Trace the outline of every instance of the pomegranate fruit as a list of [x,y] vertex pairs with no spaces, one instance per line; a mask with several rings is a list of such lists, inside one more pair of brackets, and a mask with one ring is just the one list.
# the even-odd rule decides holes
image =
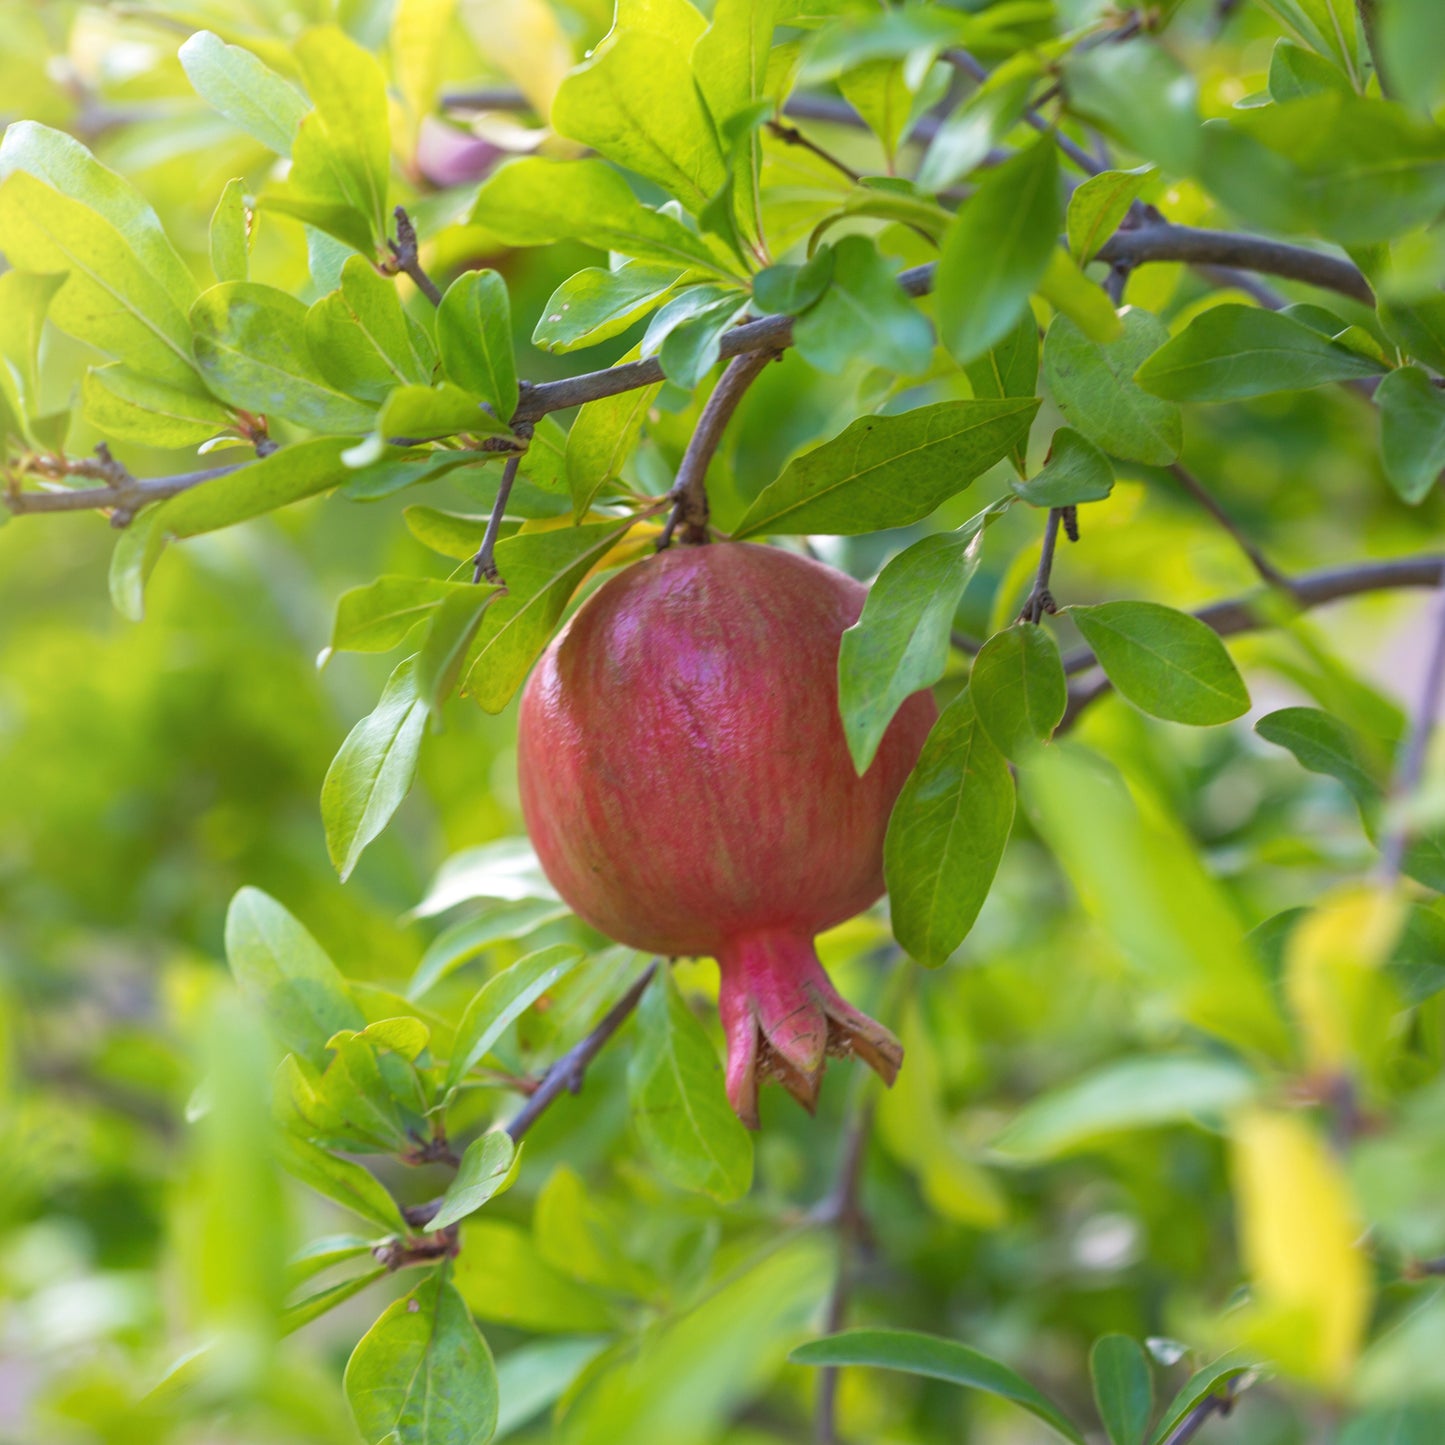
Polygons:
[[720,1013],[728,1043],[727,1093],[738,1116],[756,1128],[758,1083],[773,1076],[812,1111],[826,1057],[857,1054],[891,1085],[903,1053],[893,1034],[840,998],[818,960],[812,937],[865,909],[883,893],[882,848],[890,811],[937,713],[930,694],[917,693],[901,707],[866,774],[855,774],[838,712],[837,666],[841,635],[859,616],[867,589],[839,571],[782,550],[742,542],[672,548],[617,575],[597,591],[547,649],[523,693],[519,730],[519,781],[526,824],[547,877],[578,916],[623,944],[668,956],[711,956],[720,966]]

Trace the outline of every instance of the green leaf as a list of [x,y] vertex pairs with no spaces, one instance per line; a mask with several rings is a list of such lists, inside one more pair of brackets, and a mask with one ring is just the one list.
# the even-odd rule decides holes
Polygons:
[[958,1342],[911,1331],[876,1329],[855,1329],[804,1344],[793,1351],[790,1358],[800,1364],[826,1367],[867,1366],[895,1370],[980,1390],[1018,1404],[1072,1445],[1086,1445],[1080,1431],[1036,1388],[1004,1364]]
[[412,787],[429,709],[425,700],[417,697],[415,657],[404,660],[391,674],[377,707],[353,727],[327,770],[321,793],[321,809],[326,831],[328,853],[343,882],[349,877],[366,846],[381,833]]
[[552,293],[532,334],[532,344],[543,350],[562,353],[597,344],[622,332],[668,298],[687,273],[676,265],[647,261],[629,261],[615,270],[587,267],[567,279]]
[[884,861],[894,933],[900,944],[919,962],[934,968],[947,960],[968,934],[987,896],[1011,830],[1015,804],[1014,786],[1007,764],[979,723],[966,690],[943,711],[926,741],[918,763],[895,803],[885,842]]
[[382,576],[372,582],[346,592],[339,598],[328,651],[385,652],[400,644],[413,627],[428,617],[450,596],[471,592],[470,585],[417,576]]
[[293,1289],[338,1264],[347,1262],[370,1253],[376,1241],[353,1234],[338,1234],[315,1239],[292,1254],[286,1262],[286,1281],[288,1288]]
[[1055,432],[1045,464],[1033,478],[1009,483],[1018,497],[1036,507],[1065,507],[1104,499],[1111,493],[1114,481],[1114,470],[1106,455],[1084,436],[1071,428],[1064,427]]
[[300,123],[308,108],[304,97],[247,49],[227,44],[210,31],[200,31],[190,36],[177,53],[179,60],[197,94],[222,115],[280,156],[289,156]]
[[523,940],[539,928],[567,917],[569,911],[555,900],[539,899],[520,899],[493,903],[477,916],[468,918],[443,931],[428,946],[407,988],[407,997],[417,999],[456,970],[498,943]]
[[1058,160],[1052,138],[1044,137],[1002,165],[985,173],[944,237],[935,280],[936,313],[941,340],[960,362],[972,361],[1004,337],[1017,322],[1047,268],[1059,227]]
[[664,187],[696,213],[728,179],[727,162],[690,65],[691,51],[706,27],[703,17],[685,0],[622,0],[613,29],[582,66],[573,71],[557,90],[550,119],[556,131]]
[[896,59],[881,58],[863,62],[843,72],[837,79],[838,88],[880,142],[891,169],[913,109],[916,86],[910,83],[914,72]]
[[[1429,224],[1445,204],[1445,136],[1438,127],[1415,117],[1389,101],[1334,91],[1232,114],[1230,128],[1281,161],[1289,182],[1285,199],[1304,226],[1346,246],[1390,240],[1412,228]],[[1269,219],[1258,211],[1245,214],[1265,225]],[[1226,194],[1222,198],[1235,205],[1240,198]],[[1205,177],[1212,184],[1219,178],[1212,172]]]
[[509,435],[507,423],[483,408],[484,404],[471,394],[447,381],[433,386],[408,385],[396,388],[388,397],[377,418],[375,435],[386,440],[403,439],[405,444],[427,440],[435,440],[466,432],[482,435]]
[[53,296],[66,279],[64,274],[46,275],[10,270],[0,274],[0,445],[7,430],[25,438],[29,431],[29,419],[38,415],[40,408],[39,351],[46,318]]
[[111,439],[164,448],[186,448],[235,429],[233,414],[223,404],[193,389],[178,387],[152,378],[117,362],[103,367],[93,367],[86,371],[81,387],[85,417],[98,433]]
[[1304,389],[1329,382],[1378,375],[1383,365],[1322,337],[1316,330],[1280,313],[1257,307],[1227,303],[1208,308],[1139,367],[1135,378],[1149,393],[1174,400],[1222,402],[1283,391]]
[[1173,722],[1189,722],[1202,727],[1239,717],[1250,708],[1250,695],[1219,635],[1193,616],[1155,603],[1104,603],[1097,606],[1067,608],[1110,681],[1129,701],[1154,717]]
[[641,1299],[654,1299],[660,1289],[657,1275],[634,1261],[628,1248],[628,1232],[632,1222],[631,1209],[601,1197],[566,1163],[557,1165],[538,1196],[534,1212],[534,1233],[539,1251],[550,1264],[580,1282]]
[[755,500],[733,533],[738,538],[764,533],[830,533],[849,536],[919,521],[1005,456],[1026,436],[1039,402],[1031,398],[978,401],[944,401],[899,414],[860,417],[836,437],[796,459]]
[[496,1371],[489,1348],[478,1331],[460,1294],[437,1270],[406,1296],[390,1305],[355,1348],[346,1368],[344,1381],[347,1398],[364,1440],[373,1445],[486,1445],[495,1430],[499,1401]]
[[144,588],[159,557],[163,542],[154,537],[158,510],[148,510],[140,515],[130,526],[122,530],[117,538],[108,574],[108,587],[113,606],[127,620],[138,622],[144,617]]
[[367,1220],[390,1235],[405,1236],[409,1231],[396,1202],[382,1184],[359,1163],[336,1155],[287,1131],[277,1142],[277,1161],[296,1180],[361,1218]]
[[1160,1419],[1150,1439],[1150,1445],[1165,1445],[1171,1434],[1196,1407],[1208,1397],[1221,1392],[1221,1387],[1256,1368],[1256,1362],[1233,1353],[1195,1372],[1179,1391]]
[[584,404],[566,437],[566,483],[572,494],[572,514],[584,517],[597,495],[611,481],[616,480],[642,432],[643,423],[660,389],[660,383]]
[[1428,114],[1441,97],[1442,79],[1445,75],[1445,34],[1440,25],[1438,8],[1429,0],[1393,0],[1380,14],[1379,30],[1380,60],[1394,93],[1407,103]]
[[975,516],[959,530],[926,536],[893,557],[871,586],[858,622],[843,633],[838,662],[840,712],[854,766],[860,775],[868,769],[895,714],[909,696],[936,683],[946,671],[955,612],[980,560],[982,533],[1004,510],[996,505]]
[[427,1225],[430,1230],[438,1231],[458,1222],[474,1212],[515,1180],[520,1151],[505,1131],[493,1130],[474,1140],[464,1153],[456,1174],[444,1193],[440,1209]]
[[1384,303],[1379,308],[1380,320],[1388,336],[1409,355],[1437,370],[1445,370],[1445,295],[1432,295],[1408,305]]
[[245,182],[239,179],[233,179],[228,182],[212,215],[209,230],[209,250],[212,267],[218,282],[244,281],[248,278],[250,239],[250,220],[245,201]]
[[385,77],[377,58],[335,26],[313,26],[302,33],[292,48],[314,108],[301,122],[301,137],[316,143],[319,167],[313,188],[309,144],[296,143],[288,187],[297,197],[341,198],[368,221],[374,244],[386,234],[389,216],[387,205],[391,144]]
[[667,379],[687,391],[696,388],[719,358],[722,335],[746,309],[746,296],[729,287],[699,286],[682,292],[666,303],[653,319],[641,344],[641,355],[657,354]]
[[1059,245],[1052,252],[1044,274],[1036,287],[1038,295],[1056,311],[1074,322],[1090,340],[1102,344],[1118,341],[1124,332],[1123,322],[1104,289],[1088,278],[1075,260]]
[[[112,230],[154,283],[158,283],[182,315],[196,297],[197,286],[192,273],[168,237],[153,207],[130,182],[98,161],[81,143],[66,133],[31,121],[17,121],[7,128],[0,146],[0,181],[17,171],[25,172],[107,223],[105,228],[92,227],[94,247],[100,248],[99,231]],[[11,267],[46,272],[58,270],[55,252],[48,253],[40,264],[30,265],[5,246]],[[96,272],[103,275],[104,267],[96,266]]]
[[832,278],[834,265],[834,249],[824,245],[804,264],[775,264],[760,270],[752,279],[754,305],[763,314],[784,314],[799,315],[822,296]]
[[1352,90],[1350,78],[1329,60],[1286,39],[1280,38],[1272,51],[1268,79],[1269,96],[1279,104],[1307,96],[1335,91],[1347,93]]
[[1338,1437],[1339,1445],[1431,1445],[1440,1439],[1445,1431],[1445,1407],[1436,1401],[1419,1400],[1403,1404],[1375,1406],[1355,1416],[1344,1425]]
[[950,115],[935,132],[916,174],[919,189],[934,194],[955,184],[977,167],[1020,117],[1040,70],[1036,58],[1023,52],[1000,65],[967,101]]
[[225,946],[229,966],[242,993],[259,1007],[278,1042],[318,1069],[324,1068],[328,1058],[327,1042],[339,1030],[365,1028],[365,1021],[339,972],[311,935],[280,903],[258,889],[245,887],[233,897],[226,917]]
[[1153,1383],[1148,1361],[1141,1346],[1131,1337],[1121,1334],[1109,1334],[1098,1339],[1091,1350],[1090,1368],[1096,1404],[1112,1445],[1143,1445],[1153,1411]]
[[1067,685],[1058,649],[1052,635],[1035,623],[1018,623],[988,639],[973,661],[969,690],[979,723],[997,749],[1006,757],[1014,757],[1038,742],[1047,742],[1063,717],[1067,703]]
[[1071,113],[1097,123],[1106,133],[1124,142],[1129,149],[1176,174],[1189,173],[1196,165],[1201,140],[1196,81],[1164,46],[1143,39],[1126,44],[1075,48],[1064,61],[1064,85]]
[[1374,398],[1380,410],[1382,458],[1387,478],[1403,500],[1411,504],[1421,503],[1434,487],[1445,468],[1445,396],[1420,366],[1405,366],[1392,372],[1381,381]]
[[577,1284],[550,1266],[540,1255],[530,1234],[513,1223],[485,1217],[467,1222],[462,1230],[462,1248],[454,1266],[456,1283],[468,1306],[480,1319],[496,1321],[529,1331],[574,1334],[581,1332],[611,1333],[618,1325],[616,1313],[603,1296]]
[[594,1338],[562,1339],[525,1344],[503,1355],[497,1362],[501,1404],[496,1439],[506,1438],[561,1398],[586,1367],[604,1349],[604,1341]]
[[544,899],[557,906],[560,901],[544,874],[528,840],[523,837],[504,839],[464,850],[451,856],[438,871],[424,899],[409,913],[408,918],[432,917],[462,903],[477,899],[518,901],[525,899]]
[[208,387],[226,402],[252,412],[283,417],[318,431],[356,435],[371,429],[374,411],[330,386],[316,365],[307,344],[307,307],[288,292],[255,282],[228,282],[209,289],[195,302],[190,319],[195,332],[196,357]]
[[487,609],[500,594],[500,588],[484,583],[466,584],[464,590],[456,591],[443,600],[433,617],[417,660],[417,686],[419,698],[435,713],[439,712],[455,689],[468,652]]
[[[975,397],[981,400],[1023,397],[1033,397],[1037,391],[1040,350],[1040,332],[1031,307],[1022,312],[1013,330],[982,356],[965,364],[964,368]],[[1027,435],[1010,450],[1011,462],[1021,476],[1026,470]]]
[[1272,991],[1254,957],[1232,902],[1205,866],[1191,838],[1169,814],[1156,789],[1143,809],[1118,771],[1099,756],[1065,739],[1033,751],[1018,763],[1020,786],[1032,822],[1075,889],[1084,910],[1161,1007],[1232,1043],[1279,1058],[1292,1051]]
[[1065,418],[1086,437],[1111,455],[1152,465],[1166,465],[1178,456],[1182,443],[1182,420],[1178,405],[1145,393],[1133,378],[1140,364],[1169,339],[1167,329],[1155,315],[1130,307],[1121,314],[1125,333],[1117,342],[1102,344],[1089,340],[1072,319],[1056,316],[1044,340],[1044,370],[1051,392]]
[[1123,696],[1150,715],[1172,721],[1204,726],[1227,722],[1249,710],[1249,694],[1222,641],[1208,626],[1187,614],[1151,602],[1123,601],[1067,609],[1111,682]]
[[284,1308],[277,1323],[277,1335],[283,1338],[357,1295],[390,1272],[384,1265],[372,1269],[322,1289]]
[[374,267],[361,256],[348,256],[341,269],[338,288],[311,305],[305,319],[305,338],[311,360],[331,386],[369,403],[380,404],[400,384],[430,385],[437,362],[436,350],[426,332],[405,314],[394,281],[379,275]]
[[[49,317],[57,327],[158,381],[205,395],[206,389],[191,353],[191,331],[184,311],[155,269],[105,217],[85,204],[59,192],[25,170],[14,169],[0,187],[0,249],[15,269],[45,272],[66,271],[65,280],[50,302]],[[9,171],[8,139],[17,129],[12,125],[0,150],[0,176]]]
[[712,1043],[682,997],[668,969],[663,969],[644,995],[638,1010],[638,1041],[628,1066],[628,1090],[633,1123],[653,1164],[666,1179],[682,1188],[705,1193],[724,1204],[741,1198],[750,1188],[753,1169],[752,1139],[729,1105],[724,1088],[722,1069]]
[[1041,1095],[1027,1104],[993,1142],[992,1151],[1018,1163],[1033,1164],[1070,1154],[1118,1133],[1195,1121],[1220,1119],[1253,1099],[1261,1088],[1257,1079],[1234,1062],[1199,1054],[1163,1054],[1117,1060],[1073,1083]]
[[830,373],[841,373],[862,354],[879,366],[906,374],[917,374],[929,367],[934,339],[929,322],[903,292],[892,271],[873,242],[861,236],[847,236],[833,247],[832,277],[820,299],[800,315],[793,328],[794,343],[800,355],[811,364]]
[[1114,233],[1153,174],[1153,167],[1144,166],[1129,170],[1104,171],[1087,179],[1073,192],[1067,208],[1066,229],[1069,251],[1080,266],[1087,264]]
[[509,162],[482,185],[472,218],[509,246],[538,246],[569,240],[676,267],[701,269],[713,275],[732,276],[708,244],[674,217],[642,206],[619,174],[601,160],[556,161],[533,156]]
[[350,475],[341,458],[346,442],[333,438],[322,438],[289,446],[266,457],[194,487],[162,503],[157,510],[155,526],[157,537],[185,538],[221,529],[266,513],[339,484]]
[[1298,706],[1276,710],[1257,721],[1255,731],[1265,740],[1288,750],[1309,771],[1334,778],[1345,786],[1363,812],[1370,815],[1383,798],[1384,788],[1369,757],[1348,725],[1331,714],[1315,708]]
[[486,712],[500,712],[515,693],[551,635],[582,578],[610,552],[632,526],[633,518],[521,535],[498,543],[495,557],[507,590],[487,610],[464,665],[463,692],[473,695]]
[[487,402],[500,422],[509,421],[517,406],[519,391],[512,341],[510,303],[505,282],[495,270],[483,270],[464,272],[448,289],[437,312],[437,339],[444,370],[451,382]]
[[488,1054],[511,1024],[583,960],[583,951],[575,946],[557,944],[529,953],[493,978],[474,995],[458,1026],[454,1052],[447,1071],[447,1090],[454,1090],[471,1070]]

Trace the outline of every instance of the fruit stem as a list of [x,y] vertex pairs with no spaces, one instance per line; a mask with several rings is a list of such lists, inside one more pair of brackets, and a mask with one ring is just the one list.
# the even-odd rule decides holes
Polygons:
[[710,541],[708,527],[710,511],[706,490],[706,474],[719,445],[728,422],[750,384],[780,352],[775,349],[742,353],[728,364],[704,407],[678,469],[674,486],[669,494],[673,507],[657,544],[657,551],[667,550],[674,537],[685,545],[700,545]]

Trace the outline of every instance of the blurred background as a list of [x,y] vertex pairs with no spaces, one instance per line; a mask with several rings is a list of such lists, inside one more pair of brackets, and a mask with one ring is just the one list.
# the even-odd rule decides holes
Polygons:
[[[243,1293],[302,1240],[344,1227],[328,1208],[245,1156],[247,1097],[264,1109],[268,1063],[230,1013],[221,944],[225,906],[242,884],[265,888],[303,921],[350,978],[397,988],[447,918],[407,918],[449,856],[518,833],[513,718],[454,703],[401,813],[343,887],[328,862],[317,799],[327,764],[354,721],[371,708],[395,659],[344,653],[319,666],[337,596],[383,572],[446,575],[447,565],[408,533],[408,505],[481,511],[496,480],[483,474],[364,504],[334,496],[170,551],[156,572],[139,625],[113,611],[105,584],[114,535],[100,516],[21,517],[0,529],[0,1439],[11,1443],[354,1441],[340,1391],[341,1365],[376,1304],[353,1303],[300,1332],[238,1392],[199,1399],[159,1383],[197,1339],[215,1292]],[[1083,1412],[1088,1342],[1109,1329],[1155,1338],[1161,1362],[1201,1336],[1240,1283],[1223,1147],[1212,1132],[1191,1126],[1113,1133],[1047,1160],[1000,1160],[988,1148],[1024,1102],[1178,1029],[1075,897],[1022,814],[991,899],[957,959],[929,976],[883,947],[884,924],[863,920],[827,945],[851,996],[892,1006],[912,1061],[884,1104],[866,1181],[872,1231],[860,1267],[855,1319],[946,1332],[1009,1359]],[[196,100],[174,57],[190,29],[247,26],[283,39],[322,2],[102,4],[0,2],[0,119],[33,118],[73,130],[141,189],[202,276],[209,209],[231,176],[259,187],[274,159]],[[619,1094],[625,1058],[614,1054],[537,1131],[521,1181],[496,1207],[496,1269],[512,1268],[530,1307],[477,1308],[496,1353],[568,1345],[574,1374],[615,1316],[567,1295],[554,1314],[515,1234],[564,1160],[619,1214],[645,1207],[655,1271],[678,1278],[699,1241],[787,1217],[823,1196],[834,1174],[854,1075],[834,1069],[816,1122],[771,1098],[758,1145],[759,1191],[726,1222],[699,1200],[661,1193],[639,1164]],[[1370,850],[1346,793],[1239,725],[1198,731],[1150,721],[1113,699],[1093,709],[1079,733],[1123,768],[1136,790],[1181,824],[1250,926],[1297,906],[1366,866]],[[1407,509],[1380,476],[1376,416],[1360,396],[1336,388],[1190,413],[1185,459],[1279,566],[1301,570],[1438,546],[1442,502]],[[1064,550],[1053,581],[1068,602],[1139,596],[1186,608],[1250,590],[1249,565],[1163,473],[1125,467],[1112,497],[1085,510],[1083,544]],[[1413,697],[1431,604],[1410,594],[1345,603],[1236,648],[1259,713],[1328,696],[1388,735]],[[881,387],[864,358],[839,382],[789,356],[753,389],[729,439],[714,506],[723,527],[798,448],[831,434]],[[755,1298],[725,1302],[680,1388],[723,1419],[747,1381],[757,1390],[726,1438],[743,1445],[802,1438],[813,1379],[782,1365]],[[445,61],[447,85],[513,86],[581,52],[609,23],[604,0],[464,2]],[[1018,1445],[1045,1438],[1023,1415],[980,1396],[849,1373],[842,1413],[850,1439]],[[478,226],[450,232],[432,274],[487,263],[509,281],[521,373],[535,380],[609,363],[635,342],[635,333],[569,358],[533,349],[529,335],[555,285],[596,256],[574,248],[505,253]],[[1184,5],[1174,28],[1215,114],[1261,86],[1278,26],[1259,7],[1241,6],[1217,32],[1216,6]],[[991,530],[957,625],[979,637],[1012,618],[1038,556],[1039,514],[1017,507]],[[1315,1439],[1327,1407],[1284,1391],[1260,1390],[1209,1441],[1283,1445]],[[826,1288],[827,1257],[804,1249],[757,1283],[782,1319],[811,1318]],[[664,489],[695,415],[686,396],[666,394],[634,469],[646,490]],[[268,215],[259,224],[256,273],[308,294],[302,229]],[[186,1117],[204,1063],[223,1056],[235,1086],[232,1148]],[[1162,264],[1136,274],[1128,298],[1175,321],[1202,295],[1183,268]],[[825,558],[865,579],[922,529],[856,540],[817,539]],[[56,333],[44,358],[55,407],[67,405],[86,356]],[[205,1238],[206,1194],[260,1200],[228,1242]],[[925,525],[955,526],[1007,488],[993,473]],[[1210,224],[1208,202],[1186,185],[1153,198],[1171,219]],[[429,186],[410,155],[423,229],[466,191]],[[341,4],[354,35],[385,39],[387,4]],[[176,457],[128,449],[123,458],[141,475],[177,469]],[[840,130],[828,144],[870,166],[869,136]],[[507,1422],[518,1438],[551,1438],[545,1416]],[[713,986],[700,967],[682,974],[691,992]],[[77,418],[71,452],[94,444]],[[1439,1015],[1421,1057],[1440,1051]]]

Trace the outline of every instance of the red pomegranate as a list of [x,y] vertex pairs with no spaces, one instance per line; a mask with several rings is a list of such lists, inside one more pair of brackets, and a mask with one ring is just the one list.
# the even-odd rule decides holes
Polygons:
[[883,893],[882,848],[890,811],[937,712],[930,694],[917,693],[900,709],[866,775],[854,772],[838,712],[837,666],[841,635],[859,616],[867,589],[832,568],[779,549],[740,542],[672,548],[621,573],[598,590],[548,648],[523,693],[519,730],[520,791],[527,826],[547,876],[577,915],[621,943],[667,956],[712,956],[720,963],[720,1013],[728,1043],[727,1092],[737,1115],[756,1128],[758,1081],[773,1076],[812,1111],[826,1056],[856,1054],[892,1084],[903,1055],[894,1035],[841,999],[818,961],[812,937],[865,909]]

